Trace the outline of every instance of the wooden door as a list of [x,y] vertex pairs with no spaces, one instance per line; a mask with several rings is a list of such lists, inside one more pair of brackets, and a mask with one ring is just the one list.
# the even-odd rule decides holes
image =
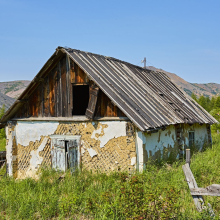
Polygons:
[[73,172],[78,168],[79,162],[79,139],[75,139],[73,140],[69,140],[68,143],[67,147],[68,153],[68,166],[71,171],[72,172]]
[[61,139],[58,139],[54,138],[53,140],[52,138],[52,143],[51,147],[52,147],[51,151],[52,161],[52,168],[57,169],[55,170],[65,171],[66,169],[66,165],[65,158],[66,160],[65,153],[65,141]]

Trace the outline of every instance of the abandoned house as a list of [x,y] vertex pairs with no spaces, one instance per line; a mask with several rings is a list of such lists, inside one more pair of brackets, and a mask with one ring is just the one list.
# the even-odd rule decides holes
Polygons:
[[79,166],[83,169],[103,170],[124,170],[143,169],[146,162],[151,158],[168,160],[172,157],[176,158],[183,157],[185,149],[195,145],[200,148],[205,144],[211,144],[211,136],[210,125],[217,122],[212,116],[196,103],[183,91],[176,86],[165,73],[152,71],[114,58],[62,47],[58,47],[55,52],[42,68],[26,89],[0,120],[0,127],[6,127],[7,145],[7,164],[8,174],[16,178],[35,177],[40,166],[47,166],[64,171],[69,168],[74,169]]

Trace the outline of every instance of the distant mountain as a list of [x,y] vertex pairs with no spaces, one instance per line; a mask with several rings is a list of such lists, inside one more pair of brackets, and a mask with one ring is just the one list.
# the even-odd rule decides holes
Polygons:
[[173,73],[168,72],[164,70],[156,68],[152,66],[148,66],[147,69],[164,72],[171,80],[173,82],[182,89],[189,95],[191,95],[193,92],[198,97],[202,95],[207,96],[213,96],[220,95],[220,84],[214,83],[201,84],[195,83],[190,83],[186,81],[180,77]]
[[15,99],[12,98],[4,94],[3,95],[0,91],[0,108],[4,105],[5,105],[6,110],[14,103]]
[[25,80],[21,80],[19,81],[14,81],[4,82],[0,82],[0,92],[12,98],[17,99],[21,93],[25,90],[25,88],[29,85],[30,81]]
[[[190,83],[173,73],[168,72],[162,69],[159,69],[152,66],[148,66],[147,69],[164,72],[175,84],[181,88],[189,95],[193,93],[197,95],[197,97],[202,96],[200,95],[208,96],[212,97],[210,96],[220,95],[220,84],[214,83],[201,84],[195,83]],[[4,103],[7,109],[8,108],[13,104],[13,103],[25,89],[29,84],[31,82],[27,80],[21,80],[19,81],[0,82],[0,106],[1,108]]]

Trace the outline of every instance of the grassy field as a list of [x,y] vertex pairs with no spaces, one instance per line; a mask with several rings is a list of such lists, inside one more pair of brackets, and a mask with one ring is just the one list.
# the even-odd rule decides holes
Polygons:
[[[64,179],[59,179],[60,174],[52,170],[44,170],[39,180],[28,179],[22,180],[16,180],[9,178],[0,178],[0,219],[61,219],[65,218],[70,219],[209,219],[209,214],[205,211],[199,214],[196,209],[188,188],[182,169],[183,162],[177,162],[171,165],[165,163],[161,165],[147,165],[146,172],[133,174],[118,172],[112,173],[107,175],[102,173],[92,173],[88,171],[77,172],[73,175],[67,174]],[[199,187],[205,187],[213,183],[220,184],[220,136],[214,135],[212,148],[205,149],[204,152],[194,154],[192,158],[191,168]],[[214,210],[216,215],[215,219],[219,219],[220,209],[220,197],[205,196],[205,203],[209,202]]]
[[5,151],[6,149],[6,139],[4,138],[2,139],[0,139],[0,151]]

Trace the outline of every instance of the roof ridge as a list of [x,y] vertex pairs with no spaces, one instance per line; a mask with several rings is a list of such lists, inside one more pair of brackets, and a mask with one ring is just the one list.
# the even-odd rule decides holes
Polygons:
[[103,55],[90,52],[80,50],[67,47],[63,47],[59,46],[58,49],[64,49],[68,52],[73,52],[73,51],[77,52],[81,52],[92,55],[96,56],[103,57],[106,59],[112,60],[118,62],[131,65],[142,70],[150,72],[158,72],[153,70],[147,69],[146,69],[143,67],[127,62],[110,56],[107,56]]

